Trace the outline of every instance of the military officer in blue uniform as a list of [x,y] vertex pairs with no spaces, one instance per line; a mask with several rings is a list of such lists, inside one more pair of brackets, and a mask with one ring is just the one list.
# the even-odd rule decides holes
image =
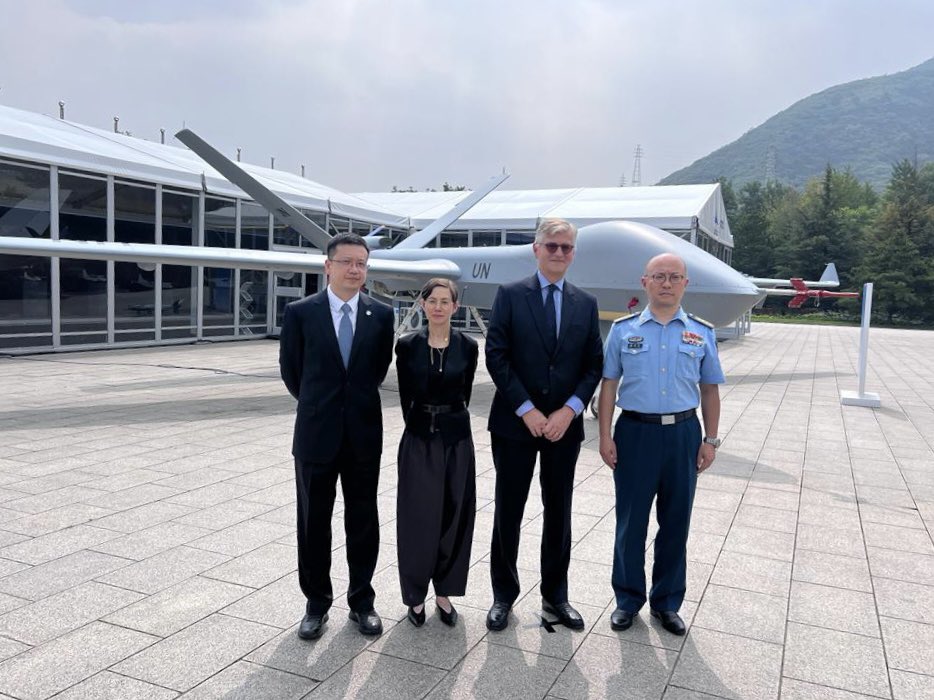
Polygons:
[[[644,554],[650,509],[655,498],[659,528],[655,541],[652,586],[648,596],[651,613],[668,632],[683,636],[686,627],[678,614],[686,589],[686,546],[697,475],[711,465],[720,442],[717,437],[720,411],[719,385],[725,381],[718,355],[714,329],[710,323],[686,313],[680,305],[688,280],[685,262],[674,254],[663,254],[650,259],[641,281],[649,299],[645,310],[616,320],[607,338],[599,405],[600,454],[614,472],[616,499],[616,529],[612,582],[618,606],[610,617],[613,630],[627,630],[646,601]],[[623,410],[611,433],[614,404]],[[700,404],[704,430],[695,412]]]

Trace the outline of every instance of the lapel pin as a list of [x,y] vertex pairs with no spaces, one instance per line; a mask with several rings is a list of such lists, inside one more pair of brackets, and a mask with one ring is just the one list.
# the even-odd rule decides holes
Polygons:
[[365,315],[367,316],[371,316],[372,312],[369,310],[367,310]]

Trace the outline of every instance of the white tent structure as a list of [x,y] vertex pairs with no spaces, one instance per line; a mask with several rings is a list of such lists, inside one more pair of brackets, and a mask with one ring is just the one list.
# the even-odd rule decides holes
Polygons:
[[[311,246],[188,149],[149,141],[48,116],[0,106],[0,235],[62,239],[280,250],[308,250]],[[56,350],[263,336],[277,331],[284,303],[317,289],[323,280],[313,275],[244,270],[22,257],[0,255],[0,351]],[[565,218],[579,225],[623,219],[649,224],[680,236],[729,263],[733,245],[719,185],[494,191],[441,233],[435,246],[529,243],[541,218]],[[427,225],[468,195],[464,192],[345,193],[293,173],[242,163],[245,171],[332,233],[350,231],[364,235],[379,227],[396,239]]]

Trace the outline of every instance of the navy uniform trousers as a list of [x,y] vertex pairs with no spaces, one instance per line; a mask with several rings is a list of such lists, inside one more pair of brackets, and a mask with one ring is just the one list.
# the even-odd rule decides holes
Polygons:
[[637,613],[646,601],[645,560],[644,555],[648,524],[653,498],[657,498],[656,511],[659,529],[655,539],[652,587],[649,597],[650,608],[660,611],[678,611],[686,591],[686,549],[697,476],[697,456],[702,437],[699,419],[695,416],[671,425],[646,423],[621,415],[616,423],[614,437],[617,453],[617,465],[614,471],[617,514],[612,582],[618,607],[629,612]]

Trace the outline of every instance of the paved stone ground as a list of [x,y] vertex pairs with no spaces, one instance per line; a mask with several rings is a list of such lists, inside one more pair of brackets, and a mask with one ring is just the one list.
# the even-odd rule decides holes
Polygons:
[[[934,350],[934,333],[875,330],[869,387],[883,396],[881,410],[839,406],[839,390],[855,388],[856,329],[757,324],[752,336],[720,346],[729,384],[723,389],[723,445],[714,468],[700,479],[689,551],[688,636],[676,639],[658,628],[644,612],[627,633],[610,631],[613,481],[597,455],[592,418],[577,474],[570,592],[589,625],[583,633],[540,627],[537,564],[542,511],[537,491],[530,497],[520,563],[524,593],[508,631],[488,634],[483,621],[490,601],[488,562],[494,481],[485,422],[493,387],[481,371],[474,401],[479,507],[468,596],[457,601],[462,621],[450,631],[434,615],[417,631],[404,621],[396,569],[394,455],[401,427],[393,376],[385,384],[386,449],[379,494],[383,541],[375,585],[386,631],[378,640],[365,639],[346,619],[344,600],[337,600],[325,636],[314,644],[298,640],[294,630],[304,607],[295,576],[293,475],[289,451],[293,404],[278,381],[274,341],[0,359],[0,696],[19,698],[297,698],[301,697],[564,698],[934,698]],[[346,585],[340,502],[334,530],[336,591]]]

